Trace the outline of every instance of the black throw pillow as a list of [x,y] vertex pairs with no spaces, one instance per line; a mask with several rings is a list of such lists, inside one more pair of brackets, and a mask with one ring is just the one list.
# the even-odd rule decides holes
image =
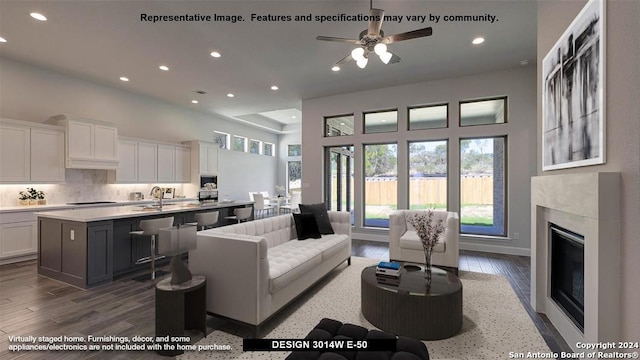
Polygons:
[[321,237],[316,220],[315,216],[312,214],[301,214],[293,213],[294,218],[298,240],[303,240],[311,238],[317,239]]
[[312,214],[315,216],[320,234],[334,234],[334,231],[330,222],[325,203],[319,203],[317,204],[299,204],[299,209],[302,214]]

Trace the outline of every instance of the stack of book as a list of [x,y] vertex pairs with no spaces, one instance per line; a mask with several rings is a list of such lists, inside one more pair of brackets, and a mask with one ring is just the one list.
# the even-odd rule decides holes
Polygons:
[[379,284],[385,284],[398,286],[400,282],[400,264],[395,262],[380,262],[376,268],[376,278]]

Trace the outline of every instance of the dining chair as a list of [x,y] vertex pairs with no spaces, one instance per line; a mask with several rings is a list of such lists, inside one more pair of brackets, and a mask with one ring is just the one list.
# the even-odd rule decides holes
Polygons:
[[273,211],[274,207],[265,203],[263,196],[261,193],[255,193],[254,196],[254,209],[256,210],[256,214],[261,216],[259,217],[264,217],[265,213],[269,213],[269,212]]
[[299,212],[299,205],[301,201],[301,192],[296,191],[292,193],[292,195],[291,200],[289,204],[286,204],[280,207],[281,210],[284,210],[292,213],[295,212]]

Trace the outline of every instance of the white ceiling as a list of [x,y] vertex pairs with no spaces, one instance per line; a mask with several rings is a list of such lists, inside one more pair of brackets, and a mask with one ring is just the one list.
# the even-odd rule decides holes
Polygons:
[[[301,100],[324,96],[428,80],[445,78],[520,66],[520,60],[527,59],[533,67],[536,56],[536,4],[534,0],[458,1],[374,1],[372,6],[384,9],[387,15],[497,15],[497,22],[420,22],[383,23],[383,31],[388,35],[432,26],[433,36],[392,44],[388,48],[402,58],[401,63],[385,65],[374,57],[363,71],[352,62],[344,65],[340,72],[331,72],[331,66],[350,52],[353,45],[315,40],[316,35],[356,38],[367,26],[366,22],[251,22],[251,14],[270,15],[305,15],[368,14],[369,2],[365,0],[322,1],[318,0],[290,1],[244,0],[224,1],[57,1],[1,0],[0,5],[0,35],[8,41],[0,44],[0,56],[49,68],[93,81],[157,98],[180,106],[253,124],[276,133],[283,133],[287,126],[301,120]],[[159,15],[199,14],[204,15],[242,15],[245,22],[177,22],[153,23],[140,21],[140,13]],[[33,20],[28,13],[36,11],[48,16],[48,22]],[[470,41],[477,36],[486,36],[486,42],[480,46],[471,46]],[[215,50],[223,54],[218,60],[208,55]],[[158,70],[159,65],[169,65],[170,71]],[[128,76],[130,82],[120,82],[119,76]],[[207,95],[194,94],[193,90],[205,90]],[[279,91],[270,90],[271,85],[278,85]],[[226,93],[235,93],[235,98],[227,98]]]

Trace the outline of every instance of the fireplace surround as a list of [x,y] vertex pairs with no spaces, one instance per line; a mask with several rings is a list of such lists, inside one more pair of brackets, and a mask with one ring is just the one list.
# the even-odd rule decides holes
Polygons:
[[[532,241],[531,254],[531,303],[535,311],[545,314],[574,351],[584,351],[576,346],[578,342],[602,342],[619,340],[621,331],[620,294],[620,173],[601,172],[599,173],[581,173],[532,177],[531,185],[531,237]],[[551,247],[549,223],[584,237],[584,294],[584,326],[582,330],[551,297]]]

